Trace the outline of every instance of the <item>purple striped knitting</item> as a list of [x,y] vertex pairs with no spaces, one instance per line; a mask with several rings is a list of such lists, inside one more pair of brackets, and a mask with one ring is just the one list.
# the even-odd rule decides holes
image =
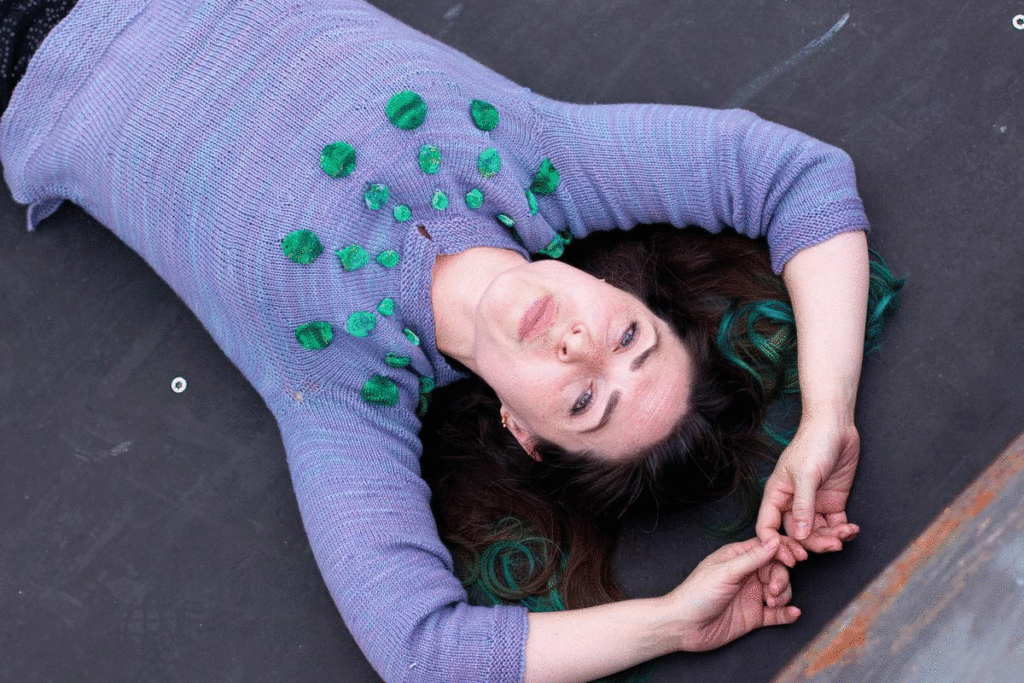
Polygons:
[[[6,180],[18,201],[28,204],[31,227],[68,199],[84,208],[140,254],[174,288],[263,397],[280,425],[300,509],[322,574],[348,627],[375,668],[386,681],[520,681],[528,623],[521,607],[470,607],[430,515],[427,487],[419,476],[418,408],[422,389],[460,377],[436,351],[429,288],[433,257],[475,246],[498,246],[536,253],[567,236],[655,221],[767,236],[777,271],[797,251],[845,231],[867,229],[851,162],[841,151],[745,112],[648,105],[576,106],[544,99],[359,1],[198,3],[82,0],[40,47],[1,122],[0,149]],[[415,91],[427,105],[425,121],[413,130],[398,129],[384,113],[390,98],[400,91]],[[352,174],[332,179],[320,167],[321,149],[337,140],[352,144],[357,158]],[[326,250],[306,265],[287,259],[281,241],[296,229],[313,231]],[[535,215],[525,192],[545,159],[550,159],[561,180],[553,194],[538,194]],[[296,328],[313,320],[330,324],[335,337],[326,348],[311,350],[297,342]],[[372,375],[387,378],[397,390],[397,405],[367,403],[365,389]],[[469,112],[474,98],[495,105],[501,119],[493,131],[478,128]],[[333,251],[355,246],[367,252],[368,263],[347,272]],[[417,161],[422,145],[436,145],[442,158],[438,173],[426,174]],[[370,183],[388,185],[389,202],[374,212],[363,197]],[[479,155],[490,147],[500,153],[501,167],[492,178],[480,174]],[[347,331],[347,322],[358,312],[373,329],[360,338]],[[389,268],[373,258],[391,248],[400,254],[399,264]],[[471,189],[482,190],[483,206],[471,210],[464,199]],[[408,369],[388,365],[387,354],[410,359]],[[525,250],[497,219],[514,223]],[[393,212],[402,203],[413,218],[400,223]],[[449,202],[443,210],[430,204],[440,189]]]

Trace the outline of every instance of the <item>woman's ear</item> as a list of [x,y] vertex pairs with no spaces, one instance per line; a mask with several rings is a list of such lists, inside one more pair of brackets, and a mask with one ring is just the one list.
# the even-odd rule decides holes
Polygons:
[[503,427],[509,430],[530,457],[539,462],[541,459],[534,446],[535,440],[533,436],[522,424],[519,420],[515,417],[502,405],[500,412]]

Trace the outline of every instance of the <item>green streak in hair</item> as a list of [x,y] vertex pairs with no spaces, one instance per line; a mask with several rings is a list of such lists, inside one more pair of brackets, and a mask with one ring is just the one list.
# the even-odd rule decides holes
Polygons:
[[[748,374],[767,395],[779,399],[787,395],[799,397],[797,366],[797,344],[795,319],[792,308],[788,303],[777,300],[762,300],[741,305],[734,302],[723,314],[716,337],[716,346],[725,359]],[[900,293],[906,278],[896,278],[882,257],[872,250],[871,255],[864,347],[865,355],[878,349],[885,322],[898,309]],[[705,532],[712,536],[729,537],[743,530],[753,520],[749,511],[733,521],[723,523],[705,522]],[[775,426],[766,418],[760,426],[763,436],[778,446],[780,451],[789,445],[797,430]],[[752,500],[750,506],[740,505],[755,511],[759,500]],[[764,484],[762,480],[755,490],[760,496]]]

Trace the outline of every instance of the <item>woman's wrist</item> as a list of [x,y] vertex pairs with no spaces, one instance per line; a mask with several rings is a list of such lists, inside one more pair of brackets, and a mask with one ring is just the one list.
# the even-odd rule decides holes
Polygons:
[[530,614],[526,656],[526,682],[567,683],[592,680],[681,649],[683,641],[683,620],[678,619],[678,605],[667,597],[634,599],[584,609]]
[[801,417],[800,424],[805,425],[838,426],[843,427],[854,424],[856,396],[854,392],[844,397],[838,397],[829,399],[807,400],[802,401]]

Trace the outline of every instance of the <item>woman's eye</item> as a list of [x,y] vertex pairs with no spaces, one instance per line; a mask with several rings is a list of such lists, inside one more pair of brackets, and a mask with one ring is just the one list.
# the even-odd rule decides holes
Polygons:
[[571,411],[571,415],[577,415],[585,411],[591,402],[593,395],[593,390],[588,388],[586,391],[581,394],[572,407]]
[[624,332],[619,343],[620,348],[625,348],[632,344],[636,337],[637,333],[637,323],[633,322]]

